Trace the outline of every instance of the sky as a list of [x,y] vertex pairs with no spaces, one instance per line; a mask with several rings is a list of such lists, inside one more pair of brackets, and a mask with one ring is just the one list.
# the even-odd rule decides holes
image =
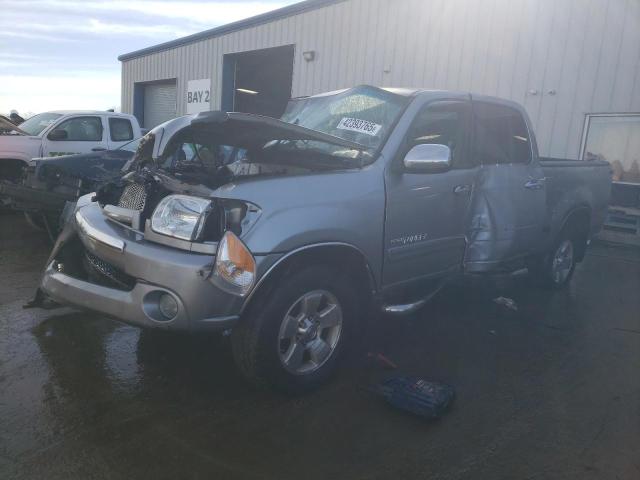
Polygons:
[[120,62],[116,59],[119,55],[269,11],[294,3],[299,0],[231,0],[221,1],[185,0],[0,0],[0,112],[7,113],[15,108],[21,115],[57,109],[101,109],[120,108]]

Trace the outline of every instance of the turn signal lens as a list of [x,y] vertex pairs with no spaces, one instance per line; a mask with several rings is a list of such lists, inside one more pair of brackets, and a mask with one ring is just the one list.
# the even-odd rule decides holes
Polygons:
[[244,244],[234,233],[227,231],[224,235],[218,246],[215,265],[215,273],[232,288],[233,293],[241,295],[246,295],[250,290],[254,283],[256,271],[256,265],[255,260],[251,253]]

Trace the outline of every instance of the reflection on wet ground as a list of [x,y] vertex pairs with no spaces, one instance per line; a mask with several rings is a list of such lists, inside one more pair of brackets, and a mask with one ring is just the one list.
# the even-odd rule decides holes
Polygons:
[[[67,309],[47,311],[21,309],[34,291],[48,248],[45,237],[29,230],[19,216],[0,214],[0,479],[239,478],[493,478],[640,478],[640,295],[640,252],[623,248],[594,246],[567,292],[551,293],[532,289],[525,277],[513,279],[466,279],[447,289],[419,314],[403,320],[383,318],[374,323],[336,380],[321,391],[301,398],[288,398],[246,386],[234,368],[227,339],[221,336],[189,336],[139,330],[92,314]],[[439,422],[428,423],[391,409],[367,392],[367,385],[389,373],[366,358],[369,351],[381,352],[399,365],[399,371],[455,384],[458,396],[453,410]],[[491,301],[500,296],[514,299],[517,311]]]

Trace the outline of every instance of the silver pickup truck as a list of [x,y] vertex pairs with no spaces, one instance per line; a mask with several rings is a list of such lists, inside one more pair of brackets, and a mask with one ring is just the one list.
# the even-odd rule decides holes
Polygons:
[[99,312],[140,327],[191,331],[230,330],[234,354],[240,370],[250,379],[295,392],[315,387],[331,375],[353,338],[363,332],[365,312],[374,307],[388,314],[407,314],[422,306],[451,276],[463,273],[485,274],[529,268],[540,283],[557,289],[568,283],[591,238],[602,226],[610,189],[610,165],[597,161],[541,160],[527,115],[518,104],[500,99],[445,91],[386,89],[364,86],[292,101],[281,120],[240,113],[209,112],[178,118],[155,128],[142,141],[123,178],[105,185],[94,195],[82,196],[69,217],[48,261],[38,297]]

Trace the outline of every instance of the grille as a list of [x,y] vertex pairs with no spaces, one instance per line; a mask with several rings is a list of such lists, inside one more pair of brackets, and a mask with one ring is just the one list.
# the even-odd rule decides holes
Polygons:
[[126,186],[118,202],[118,207],[134,210],[142,211],[144,208],[147,196],[144,186],[137,183],[132,183]]
[[126,290],[132,289],[135,283],[134,279],[128,275],[101,259],[85,250],[84,261],[85,269],[91,280],[103,285]]

